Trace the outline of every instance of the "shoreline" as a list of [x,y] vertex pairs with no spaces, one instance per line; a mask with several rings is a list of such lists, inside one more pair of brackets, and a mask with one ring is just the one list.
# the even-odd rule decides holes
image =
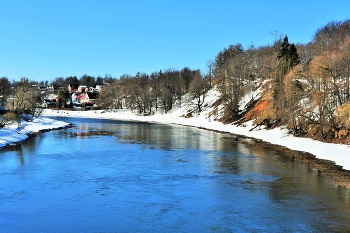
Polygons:
[[323,159],[317,158],[317,156],[313,154],[304,151],[300,151],[294,150],[284,147],[280,145],[270,143],[262,141],[265,145],[263,146],[271,147],[280,152],[284,154],[280,156],[285,156],[290,158],[291,162],[301,163],[305,164],[312,170],[316,171],[318,175],[323,176],[328,179],[329,179],[331,183],[338,186],[346,189],[350,191],[350,171],[345,169],[341,166],[334,163],[334,161]]
[[15,147],[23,143],[30,137],[52,130],[58,130],[63,129],[72,125],[66,122],[53,120],[48,117],[40,117],[34,118],[31,122],[22,121],[21,126],[18,128],[16,124],[13,124],[1,129],[0,130],[0,150],[7,149],[5,148]]
[[[263,140],[252,137],[231,133],[239,137],[248,138],[253,140],[257,143],[264,144],[260,146],[267,147],[272,147],[283,154],[278,156],[284,156],[290,158],[291,162],[295,163],[294,162],[306,164],[310,170],[316,170],[318,175],[324,176],[329,179],[331,183],[346,189],[350,191],[350,170],[342,169],[344,168],[340,165],[335,164],[335,162],[330,160],[317,158],[317,156],[313,154],[303,151],[294,150],[280,145],[267,142]],[[182,124],[177,124],[189,127],[194,127],[206,130],[208,130],[220,133],[228,133],[230,132],[223,131],[213,130],[202,127],[198,127],[190,125]]]
[[32,137],[36,137],[38,135],[42,133],[48,132],[54,130],[60,130],[71,127],[72,123],[71,125],[70,123],[65,126],[57,127],[58,128],[43,129],[36,131],[26,133],[27,137],[22,140],[11,143],[9,143],[1,147],[0,146],[0,151],[3,150],[14,148],[15,148],[21,145],[22,144],[26,143],[27,140]]
[[[331,159],[325,158],[320,158],[317,154],[304,150],[300,150],[266,140],[263,138],[256,137],[242,133],[236,132],[233,130],[224,129],[215,126],[209,127],[200,124],[201,120],[197,118],[188,118],[174,119],[170,120],[168,115],[162,115],[157,117],[147,116],[130,115],[130,113],[121,112],[115,113],[110,113],[102,111],[86,111],[84,112],[74,111],[67,113],[67,110],[54,110],[54,112],[47,112],[42,116],[51,117],[79,117],[99,119],[121,120],[125,121],[146,122],[151,123],[180,125],[199,128],[201,129],[213,131],[221,133],[228,133],[243,137],[252,139],[259,143],[263,143],[263,146],[272,147],[282,153],[281,156],[286,156],[290,158],[291,162],[303,163],[307,165],[309,169],[317,171],[317,174],[324,176],[330,180],[330,182],[340,187],[350,190],[350,170],[345,169],[342,165],[338,164]],[[220,122],[209,122],[206,118],[207,123],[216,125]],[[248,127],[240,127],[245,128],[245,132],[249,131]],[[220,123],[222,127],[226,127],[224,124]],[[346,147],[349,153],[350,152],[350,148]],[[196,120],[196,124],[192,122]],[[229,127],[233,125],[225,125]],[[239,128],[236,125],[235,128]],[[287,137],[286,135],[281,137]]]

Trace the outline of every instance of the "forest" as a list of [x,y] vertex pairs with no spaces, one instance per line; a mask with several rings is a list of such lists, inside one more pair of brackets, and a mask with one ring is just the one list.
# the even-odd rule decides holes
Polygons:
[[[350,20],[343,21],[332,21],[316,30],[311,41],[306,44],[296,44],[290,41],[288,36],[274,32],[272,44],[257,47],[253,46],[245,48],[238,42],[220,50],[213,60],[207,62],[207,71],[193,70],[187,67],[180,70],[175,69],[161,70],[148,74],[140,72],[134,75],[124,75],[118,78],[113,78],[110,74],[103,77],[94,77],[85,74],[79,78],[75,76],[55,78],[51,83],[46,82],[36,83],[25,78],[17,82],[11,82],[5,77],[0,78],[0,88],[1,104],[6,107],[7,98],[12,97],[16,103],[12,107],[21,113],[26,109],[31,109],[32,113],[37,111],[34,98],[38,99],[30,87],[34,84],[46,86],[59,85],[66,87],[70,83],[78,83],[90,86],[98,84],[105,84],[96,103],[100,108],[109,110],[124,109],[129,109],[139,114],[149,115],[158,112],[167,113],[183,100],[184,96],[190,96],[195,104],[197,113],[201,111],[206,94],[209,90],[214,89],[220,93],[220,99],[213,107],[223,107],[223,114],[216,120],[226,123],[233,123],[240,124],[249,120],[254,120],[257,126],[263,125],[268,128],[283,126],[287,127],[291,133],[297,136],[314,138],[322,141],[343,142],[349,142],[350,116]],[[248,93],[258,88],[262,90],[261,98],[252,101],[246,106],[240,106],[240,100]],[[33,101],[29,101],[28,92]]]

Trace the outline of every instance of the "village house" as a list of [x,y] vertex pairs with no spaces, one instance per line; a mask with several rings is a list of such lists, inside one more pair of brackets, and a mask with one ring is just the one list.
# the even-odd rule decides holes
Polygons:
[[92,104],[89,97],[88,93],[83,93],[75,92],[77,93],[72,93],[72,101],[73,105],[80,106],[92,105]]
[[60,85],[58,84],[53,84],[53,85],[49,87],[49,89],[54,90],[60,90],[64,88]]
[[98,91],[99,91],[106,85],[104,84],[96,84],[95,90]]
[[78,89],[80,85],[81,84],[69,84],[68,86],[68,90],[70,93],[78,91]]
[[79,84],[78,89],[77,91],[81,93],[85,93],[88,92],[88,87],[85,85],[80,85]]

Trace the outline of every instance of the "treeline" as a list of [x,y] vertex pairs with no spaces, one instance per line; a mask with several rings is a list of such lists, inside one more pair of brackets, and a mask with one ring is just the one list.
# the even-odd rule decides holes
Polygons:
[[239,101],[254,80],[267,81],[263,98],[271,103],[256,119],[256,124],[264,123],[269,126],[286,125],[295,135],[315,137],[322,140],[329,140],[333,138],[345,138],[349,134],[350,122],[350,19],[342,22],[331,22],[317,30],[312,41],[306,44],[296,44],[290,43],[287,36],[279,36],[271,46],[264,46],[257,48],[252,47],[245,50],[238,44],[223,50],[217,55],[214,66],[214,76],[224,104],[225,105],[226,119],[233,121],[244,117],[245,113],[240,111]]
[[[293,56],[297,52],[289,50],[286,54],[283,40],[277,59],[278,63],[275,73],[273,94],[274,106],[275,111],[273,117],[283,124],[287,125],[293,133],[301,136],[305,135],[324,140],[334,138],[344,138],[349,134],[350,124],[350,105],[349,101],[350,95],[350,19],[343,22],[331,22],[317,30],[312,41],[304,45],[297,45],[298,57]],[[286,46],[291,49],[290,45]]]
[[[157,111],[168,112],[173,108],[175,103],[188,102],[189,98],[195,103],[195,109],[200,112],[207,92],[213,88],[219,91],[221,97],[216,106],[223,106],[223,116],[220,120],[224,122],[233,122],[238,120],[247,119],[247,111],[254,108],[259,100],[252,101],[249,107],[242,106],[241,101],[244,96],[259,86],[263,92],[262,98],[268,103],[255,119],[256,124],[265,124],[270,127],[275,126],[285,125],[296,135],[316,137],[320,139],[348,136],[350,127],[350,20],[337,22],[333,21],[317,29],[312,40],[306,44],[295,44],[290,42],[288,36],[274,32],[274,41],[269,45],[244,48],[239,43],[231,45],[219,52],[213,61],[207,62],[207,71],[193,70],[187,67],[180,70],[172,69],[162,70],[148,74],[140,72],[134,75],[124,75],[117,79],[108,75],[96,78],[85,74],[79,78],[75,76],[55,78],[52,83],[65,87],[72,83],[78,83],[90,86],[103,83],[107,84],[102,90],[97,104],[106,109],[120,109],[125,108],[136,111],[140,114],[152,114]],[[5,88],[0,87],[0,92],[4,92]]]
[[151,114],[155,111],[162,111],[166,113],[172,109],[176,101],[180,102],[184,95],[190,93],[197,101],[197,106],[199,110],[203,103],[204,94],[210,88],[210,75],[204,75],[198,70],[192,70],[186,67],[181,70],[169,69],[164,71],[154,72],[149,75],[145,73],[137,73],[134,77],[127,75],[122,76],[119,80],[109,84],[103,88],[100,94],[99,103],[104,109],[118,109],[127,108],[133,110],[137,110],[139,114]]
[[[106,83],[112,83],[118,80],[118,78],[112,77],[112,75],[107,73],[104,77],[100,76],[95,77],[87,74],[85,74],[80,77],[75,76],[61,77],[56,77],[53,81],[49,83],[49,86],[56,85],[67,88],[66,87],[70,84],[78,84],[85,85],[89,87],[95,87],[96,85],[100,85]],[[38,84],[43,85],[44,83],[45,82],[41,82]]]
[[255,88],[258,83],[265,83],[264,98],[270,103],[256,120],[257,125],[263,123],[270,127],[274,126],[285,125],[296,135],[316,137],[322,139],[345,136],[349,133],[350,121],[350,19],[340,22],[331,22],[317,30],[312,40],[306,44],[295,44],[290,42],[288,36],[275,33],[273,43],[266,46],[243,48],[241,44],[231,45],[218,53],[214,61],[208,62],[205,73],[199,70],[191,70],[187,68],[180,70],[170,70],[155,72],[151,74],[139,73],[135,76],[124,76],[109,85],[101,94],[100,103],[104,108],[113,109],[127,108],[132,110],[136,110],[141,114],[151,114],[155,111],[162,111],[167,112],[172,109],[175,102],[181,103],[183,96],[192,96],[196,103],[197,110],[200,111],[206,92],[214,86],[221,94],[221,103],[224,107],[224,115],[221,121],[230,122],[236,121],[245,116],[244,106],[240,106],[241,99]]
[[11,83],[5,76],[0,79],[0,100],[2,109],[6,108],[7,113],[2,112],[2,114],[0,117],[0,128],[4,127],[5,125],[14,121],[18,122],[18,128],[21,124],[21,120],[31,121],[31,116],[37,116],[41,114],[41,110],[38,106],[38,99],[41,94],[40,90],[37,88],[33,88],[34,82],[30,82],[27,78],[23,78],[19,81],[15,81]]
[[306,44],[296,44],[290,43],[287,36],[277,35],[273,44],[256,48],[252,47],[245,50],[239,44],[231,46],[218,53],[214,65],[214,76],[225,107],[225,120],[234,121],[244,117],[245,113],[239,110],[244,106],[239,106],[239,101],[247,90],[251,90],[254,80],[267,81],[263,98],[271,103],[260,114],[256,120],[256,124],[263,123],[271,127],[281,125],[287,126],[295,135],[315,137],[322,140],[327,140],[333,138],[345,138],[349,133],[350,123],[350,19],[342,22],[331,22],[317,30],[312,41]]

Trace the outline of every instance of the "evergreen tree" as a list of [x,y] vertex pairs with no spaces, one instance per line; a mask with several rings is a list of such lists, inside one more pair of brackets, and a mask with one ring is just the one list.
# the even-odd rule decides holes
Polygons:
[[290,44],[288,40],[287,34],[284,38],[277,56],[278,62],[278,70],[279,74],[284,75],[294,66],[298,65],[300,62],[299,56],[297,52],[296,46],[294,44]]
[[282,116],[286,114],[288,111],[286,104],[286,98],[283,81],[285,76],[292,68],[300,63],[299,55],[298,55],[296,47],[294,44],[290,44],[288,40],[287,34],[284,38],[277,56],[278,62],[275,82],[274,97],[274,104],[278,120],[282,120]]
[[60,90],[58,93],[58,106],[60,109],[63,105],[64,108],[72,107],[72,101],[70,93],[69,94],[68,90],[64,89],[65,90]]

